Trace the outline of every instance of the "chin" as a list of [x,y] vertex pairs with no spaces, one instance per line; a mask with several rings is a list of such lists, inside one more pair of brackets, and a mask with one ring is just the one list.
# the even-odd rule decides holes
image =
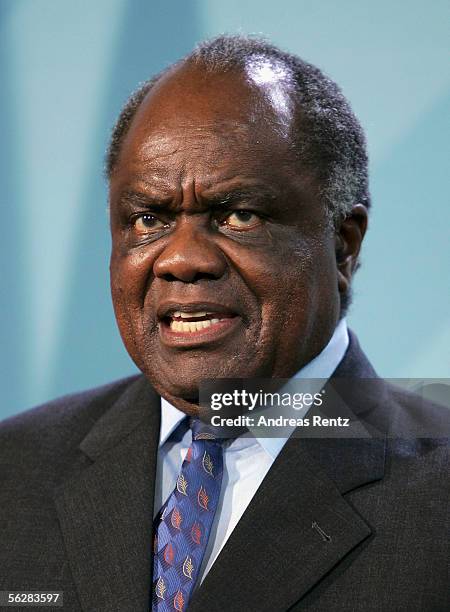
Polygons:
[[201,363],[197,360],[177,365],[173,368],[162,367],[156,370],[154,364],[144,372],[157,391],[165,397],[169,396],[195,404],[198,404],[199,389],[200,385],[206,380],[214,380],[226,378],[245,378],[258,375],[253,368],[250,372],[247,364],[233,364],[233,369],[229,368],[230,363],[230,359],[224,359],[220,361],[224,366],[220,367],[216,361],[209,363],[204,361]]
[[142,370],[158,393],[165,397],[179,398],[188,401],[196,402],[198,398],[200,383],[208,377],[206,376],[199,376],[197,371],[197,376],[189,376],[185,369],[181,372],[176,371],[170,373],[165,370],[155,371],[154,366],[150,369]]

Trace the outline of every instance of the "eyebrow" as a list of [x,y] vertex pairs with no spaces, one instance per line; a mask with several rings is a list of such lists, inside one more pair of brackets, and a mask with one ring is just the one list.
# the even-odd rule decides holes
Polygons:
[[201,196],[201,201],[208,203],[211,207],[226,209],[240,202],[258,201],[263,202],[272,201],[276,199],[276,195],[273,190],[257,185],[259,186],[239,187],[226,190],[220,190],[206,194]]
[[164,197],[156,197],[156,196],[136,191],[127,190],[121,193],[118,201],[122,204],[127,204],[134,207],[156,208],[164,206],[171,202],[172,198],[166,196]]
[[[259,185],[233,188],[231,189],[214,191],[211,189],[209,194],[200,195],[200,201],[212,207],[226,209],[239,202],[258,201],[272,201],[276,199],[276,194],[269,188]],[[127,190],[121,194],[119,200],[121,204],[126,204],[136,208],[143,207],[153,209],[168,207],[173,202],[173,198],[169,196],[158,197],[154,195],[144,193],[139,191]]]

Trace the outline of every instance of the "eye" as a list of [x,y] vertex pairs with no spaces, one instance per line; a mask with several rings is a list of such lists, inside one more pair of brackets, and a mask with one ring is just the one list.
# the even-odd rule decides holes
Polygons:
[[261,223],[261,218],[253,212],[245,210],[235,210],[226,217],[226,219],[221,223],[233,229],[249,229],[255,227]]
[[163,222],[159,219],[153,215],[149,214],[143,214],[135,219],[134,224],[135,229],[138,234],[145,234],[152,233],[167,227],[167,224]]

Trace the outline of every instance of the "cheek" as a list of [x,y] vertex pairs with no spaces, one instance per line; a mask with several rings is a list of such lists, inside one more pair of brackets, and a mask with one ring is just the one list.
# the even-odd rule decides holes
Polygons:
[[250,289],[257,297],[263,312],[277,319],[281,316],[281,310],[286,311],[291,305],[290,300],[294,297],[305,297],[315,281],[316,270],[315,262],[317,258],[315,252],[313,241],[285,236],[281,239],[272,240],[269,248],[253,250],[245,258],[237,259],[239,272]]
[[110,269],[111,288],[114,302],[121,304],[130,304],[134,305],[144,300],[146,289],[153,266],[153,258],[151,253],[145,251],[121,252],[117,249],[113,249],[111,256]]
[[262,343],[270,343],[287,335],[304,335],[312,327],[323,319],[329,317],[338,298],[335,279],[334,252],[325,238],[299,236],[296,231],[295,235],[285,235],[272,240],[269,248],[255,252],[245,260],[246,264],[241,266],[239,272],[253,293],[257,296],[262,316],[261,339]]
[[149,273],[152,268],[145,253],[121,254],[113,250],[111,257],[110,268],[111,292],[113,304],[119,330],[125,345],[132,358],[137,362],[139,351],[138,347],[139,339],[145,335],[144,310],[144,303]]

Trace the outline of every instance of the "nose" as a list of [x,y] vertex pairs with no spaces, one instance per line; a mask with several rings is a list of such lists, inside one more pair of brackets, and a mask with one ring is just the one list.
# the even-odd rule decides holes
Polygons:
[[177,280],[186,283],[191,283],[201,279],[207,279],[211,280],[221,278],[226,271],[227,263],[225,256],[214,242],[207,227],[203,227],[195,218],[179,220],[181,221],[169,236],[169,241],[154,263],[153,270],[156,277],[171,281]]

